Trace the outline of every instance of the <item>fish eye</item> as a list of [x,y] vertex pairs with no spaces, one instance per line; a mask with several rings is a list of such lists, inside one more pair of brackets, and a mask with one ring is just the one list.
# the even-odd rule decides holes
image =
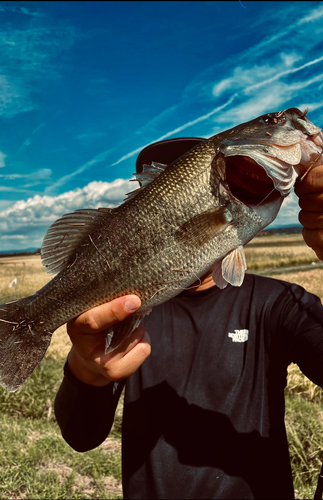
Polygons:
[[269,115],[265,115],[263,118],[264,123],[267,124],[273,124],[277,123],[277,119],[276,119]]

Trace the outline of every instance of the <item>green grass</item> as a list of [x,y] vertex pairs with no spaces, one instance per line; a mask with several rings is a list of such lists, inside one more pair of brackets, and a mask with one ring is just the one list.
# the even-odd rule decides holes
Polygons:
[[23,386],[16,393],[10,393],[0,387],[0,400],[1,414],[5,413],[8,416],[17,418],[21,417],[40,420],[46,418],[51,421],[54,421],[53,404],[54,399],[59,386],[62,375],[62,363],[48,358],[43,361],[35,370],[33,374]]
[[1,416],[0,421],[2,432],[0,443],[0,498],[121,498],[121,494],[117,495],[110,492],[105,485],[106,478],[115,478],[116,485],[121,477],[120,458],[116,453],[106,453],[101,447],[81,455],[75,452],[61,439],[58,429],[49,422],[25,419],[10,419],[6,416]]
[[122,498],[121,490],[120,413],[119,409],[111,437],[99,447],[86,453],[78,453],[71,449],[62,438],[54,416],[53,407],[55,396],[62,377],[63,363],[46,357],[36,369],[28,381],[15,393],[7,393],[4,389],[0,389],[0,404],[1,408],[0,421],[0,499],[15,498],[53,498]]
[[[51,278],[46,272],[41,263],[40,256],[27,256],[25,257],[12,257],[0,258],[0,304],[24,297],[34,293],[45,285]],[[9,284],[13,281],[14,278],[17,278],[17,285],[9,288]]]
[[[121,481],[121,460],[120,445],[122,414],[122,402],[118,407],[115,423],[108,440],[96,449],[85,453],[77,453],[70,448],[62,438],[53,413],[53,402],[62,377],[62,362],[47,357],[36,369],[32,376],[17,392],[11,394],[0,388],[0,403],[2,411],[0,415],[0,499],[13,498],[61,499],[66,498],[122,498],[120,485]],[[288,386],[286,390],[286,422],[295,489],[297,498],[311,498],[314,493],[323,455],[323,398],[322,391],[305,377],[299,370],[296,365],[292,365],[289,371]]]
[[323,407],[322,403],[315,403],[308,401],[299,395],[292,395],[288,394],[285,396],[286,406],[286,415],[285,419],[287,431],[295,492],[295,496],[302,499],[313,498],[317,483],[318,476],[322,465],[323,457]]

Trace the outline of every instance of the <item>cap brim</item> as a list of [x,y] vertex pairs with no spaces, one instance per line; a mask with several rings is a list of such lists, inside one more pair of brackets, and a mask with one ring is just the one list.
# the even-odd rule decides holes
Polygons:
[[136,165],[136,172],[138,173],[142,172],[144,163],[149,165],[153,162],[156,162],[169,165],[198,144],[206,140],[203,138],[173,138],[175,139],[170,139],[153,143],[148,146],[141,151],[137,158]]

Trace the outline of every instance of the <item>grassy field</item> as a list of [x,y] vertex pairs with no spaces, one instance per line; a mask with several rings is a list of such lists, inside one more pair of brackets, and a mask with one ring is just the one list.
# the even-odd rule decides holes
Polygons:
[[263,236],[253,239],[250,243],[245,246],[245,251],[248,267],[248,269],[256,270],[272,268],[279,268],[287,266],[295,266],[316,263],[320,262],[316,256],[315,252],[306,245],[303,240],[301,234],[290,234],[292,235],[267,236]]
[[[121,446],[120,439],[122,415],[122,404],[118,408],[115,423],[109,438],[97,449],[81,454],[73,451],[63,440],[55,420],[53,402],[62,377],[62,367],[70,346],[64,325],[55,332],[52,343],[44,359],[21,389],[12,395],[0,388],[0,430],[0,498],[40,498],[122,498],[121,483]],[[323,392],[305,377],[295,365],[290,365],[286,393],[286,421],[295,488],[297,498],[313,498],[317,478],[323,458]],[[323,270],[312,264],[319,262],[314,253],[303,242],[301,235],[256,237],[246,248],[247,261],[249,270],[261,271],[270,276],[276,273],[273,277],[300,284],[323,299]],[[42,267],[39,256],[0,258],[0,303],[32,294],[50,279]],[[311,265],[310,270],[286,272],[283,266],[302,265]],[[17,284],[11,288],[7,286],[17,277]],[[279,275],[276,268],[281,268]]]

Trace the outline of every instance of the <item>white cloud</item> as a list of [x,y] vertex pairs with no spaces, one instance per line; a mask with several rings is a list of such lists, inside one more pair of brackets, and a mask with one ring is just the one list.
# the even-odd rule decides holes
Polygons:
[[72,179],[72,178],[86,170],[92,166],[101,162],[105,160],[108,155],[113,149],[113,148],[96,155],[92,160],[90,160],[78,168],[74,171],[62,177],[57,181],[49,186],[45,189],[45,193],[48,194],[55,192],[58,188],[62,186]]
[[[53,172],[49,169],[40,169],[40,170],[27,174],[0,174],[0,178],[2,178],[6,180],[25,179],[36,181],[48,180]],[[1,165],[1,155],[2,153],[0,151],[0,167]]]
[[298,24],[301,25],[307,23],[313,23],[311,22],[316,21],[319,19],[323,17],[323,7],[321,4],[319,7],[314,9],[306,16],[302,18],[298,21]]
[[[176,107],[185,106],[190,107],[193,100],[195,108],[199,99],[205,110],[207,102],[211,109],[181,125],[176,127],[147,143],[123,155],[111,165],[116,165],[136,155],[146,146],[152,142],[162,140],[176,135],[187,129],[195,130],[190,135],[209,137],[213,134],[254,118],[266,112],[273,111],[279,111],[286,107],[286,103],[294,101],[289,105],[299,107],[299,102],[304,102],[304,95],[308,98],[310,110],[319,109],[318,105],[311,106],[311,98],[315,103],[320,97],[320,89],[317,83],[323,80],[323,58],[316,48],[321,39],[321,35],[312,37],[313,25],[320,16],[321,9],[315,9],[302,18],[292,21],[292,16],[290,24],[279,30],[279,21],[277,25],[277,34],[266,38],[242,53],[238,53],[229,59],[211,67],[189,84],[183,92],[183,101]],[[294,29],[298,32],[293,38],[293,45],[290,44],[290,34]],[[299,29],[299,24],[303,18],[302,30]],[[309,22],[308,15],[313,22]],[[306,37],[307,43],[303,44]],[[222,75],[220,80],[217,75]]]
[[24,142],[19,148],[17,151],[18,152],[19,152],[30,145],[32,141],[32,136],[42,128],[44,127],[45,123],[44,121],[43,123],[39,124],[31,133],[30,137],[27,138]]
[[1,249],[12,248],[6,244],[7,237],[13,237],[18,234],[26,237],[29,242],[27,246],[40,246],[43,238],[48,227],[57,219],[67,213],[71,213],[78,209],[85,208],[115,207],[123,201],[125,194],[139,186],[134,183],[124,179],[117,179],[112,182],[93,181],[83,188],[77,188],[71,191],[55,196],[43,196],[37,195],[24,201],[18,201],[0,213],[0,219]]
[[279,212],[278,215],[273,223],[274,226],[291,225],[299,224],[298,219],[298,214],[300,210],[298,203],[298,198],[293,191],[289,196],[284,199],[282,207]]
[[26,236],[25,235],[15,234],[13,235],[6,235],[4,238],[8,240],[25,240],[26,238]]
[[[20,201],[0,212],[0,248],[4,250],[14,248],[41,247],[42,241],[47,229],[53,222],[67,213],[71,213],[81,208],[117,207],[123,200],[126,193],[131,191],[137,187],[136,183],[123,179],[117,179],[111,183],[100,181],[91,182],[83,188],[78,188],[57,196],[43,196],[37,195],[25,201]],[[285,199],[282,207],[273,225],[298,224],[298,199],[293,192]]]
[[240,55],[241,59],[266,57],[267,54],[270,57],[272,53],[278,50],[282,51],[291,46],[291,39],[294,50],[298,49],[303,53],[305,49],[309,55],[312,51],[312,47],[316,45],[317,41],[315,36],[322,32],[323,26],[319,20],[323,14],[323,6],[310,10],[306,7],[306,14],[302,16],[301,11],[297,9],[292,4],[285,9],[279,9],[271,10],[271,16],[265,19],[259,19],[254,25],[261,29],[261,25],[267,27],[275,26],[274,35],[272,32],[260,41]]
[[[290,75],[294,73],[302,70],[308,67],[319,63],[323,61],[323,56],[310,61],[309,61],[302,65],[298,67],[291,68],[276,74],[272,77],[255,84],[251,86],[247,89],[245,89],[245,93],[249,93],[252,92],[260,87],[262,87],[282,78],[283,77]],[[276,70],[277,72],[277,67]]]
[[46,15],[38,11],[31,11],[25,7],[22,7],[16,6],[14,2],[10,2],[6,4],[2,3],[0,7],[0,12],[12,12],[20,14],[33,16],[37,17],[41,17]]
[[103,137],[107,136],[108,134],[107,132],[95,131],[91,132],[87,132],[80,134],[77,135],[76,138],[77,139],[83,142],[87,142]]
[[[270,85],[270,94],[275,94],[274,89],[271,87],[273,83],[285,77],[301,71],[306,68],[323,62],[323,57],[316,58],[301,65],[296,67],[289,67],[295,62],[299,60],[300,56],[293,53],[290,54],[280,54],[279,58],[269,64],[268,63],[260,65],[256,64],[249,66],[239,66],[233,70],[232,76],[224,79],[214,85],[212,93],[215,97],[219,97],[223,93],[228,90],[236,92],[239,91],[246,96],[250,95],[258,97],[258,94],[254,93],[264,86],[267,93]],[[311,78],[308,85],[313,83],[323,77],[323,75],[318,75],[315,79]],[[299,85],[303,87],[307,85],[300,81]]]
[[13,193],[13,192],[18,193],[28,193],[29,195],[33,193],[35,193],[38,191],[33,191],[29,189],[25,188],[24,189],[16,188],[5,186],[0,186],[0,192],[4,192]]
[[[67,27],[46,27],[43,20],[41,27],[35,27],[33,19],[37,15],[29,11],[30,17],[29,25],[24,29],[12,28],[21,23],[2,23],[0,29],[0,65],[1,69],[0,84],[0,116],[11,117],[19,113],[36,109],[38,105],[34,102],[33,93],[34,89],[47,82],[58,77],[61,71],[59,54],[70,47],[74,42],[76,38],[74,29]],[[24,16],[28,13],[25,9]],[[17,8],[15,12],[19,16]]]
[[303,103],[299,105],[299,109],[304,109],[309,108],[311,112],[312,111],[313,111],[322,107],[323,107],[323,101],[319,102],[315,102],[310,101]]
[[[258,33],[263,33],[262,39],[242,52],[233,55],[207,69],[185,87],[181,101],[171,105],[133,134],[139,139],[132,147],[120,154],[114,165],[136,155],[149,143],[177,135],[188,129],[191,135],[210,136],[210,131],[216,133],[270,111],[280,111],[288,103],[301,109],[310,108],[309,118],[314,110],[317,121],[322,105],[321,97],[323,74],[323,58],[319,48],[322,38],[323,25],[321,21],[323,14],[323,5],[318,7],[303,9],[304,15],[299,15],[300,8],[272,9],[272,19],[258,19]],[[52,63],[66,42],[69,47],[75,38],[73,31],[63,30],[61,40],[56,29],[45,28],[41,31],[31,27],[28,33],[6,27],[0,29],[0,63],[4,69],[0,82],[0,113],[12,116],[20,110],[32,109],[34,105],[28,83],[40,78],[56,78],[60,68]],[[125,187],[128,181],[120,180],[121,184],[91,182],[88,186],[55,196],[50,196],[74,177],[93,165],[106,160],[111,152],[117,150],[116,146],[97,155],[47,188],[44,196],[37,195],[24,202],[18,202],[0,213],[0,226],[10,235],[16,230],[18,234],[33,238],[39,245],[48,225],[63,214],[83,207],[110,206],[121,201],[125,192],[132,190],[134,186]],[[297,222],[298,207],[296,195],[290,195],[285,201],[275,223],[284,224]],[[102,133],[86,129],[78,140],[88,140]],[[14,67],[21,66],[19,78],[11,72],[8,60],[13,61]],[[157,134],[163,119],[172,125]],[[186,108],[190,110],[190,119],[181,120]],[[28,137],[21,147],[27,147],[30,143]],[[142,146],[138,147],[140,137],[144,137]],[[318,119],[317,125],[322,125]]]
[[[173,130],[170,131],[158,138],[153,142],[161,141],[178,133],[198,123],[208,119],[212,116],[225,108],[230,105],[236,96],[235,94],[223,105],[217,107],[205,115],[199,117],[192,121],[190,121]],[[145,145],[138,148],[123,156],[111,165],[114,166],[131,157],[138,153],[145,147],[149,145],[149,143]]]

